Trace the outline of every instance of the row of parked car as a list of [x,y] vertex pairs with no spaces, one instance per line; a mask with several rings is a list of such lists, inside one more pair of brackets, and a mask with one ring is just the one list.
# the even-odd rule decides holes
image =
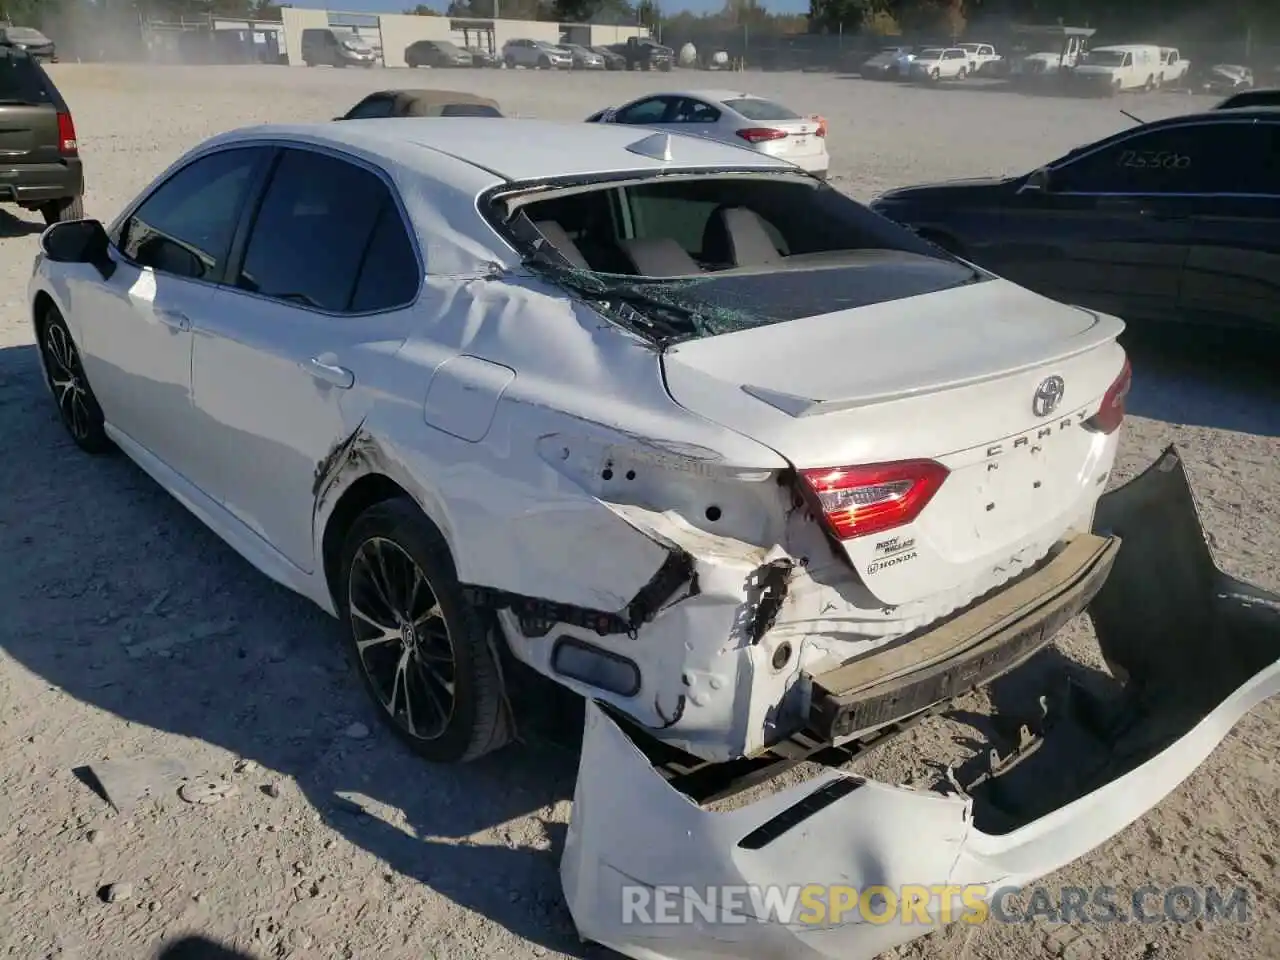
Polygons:
[[1031,54],[1013,61],[997,53],[993,45],[984,43],[965,43],[949,47],[887,47],[867,60],[859,70],[864,78],[937,82],[946,80],[961,81],[974,76],[1019,76],[1033,72],[1025,61],[1057,61],[1049,65],[1069,70],[1071,81],[1083,91],[1114,93],[1135,89],[1150,90],[1182,84],[1191,65],[1176,48],[1142,44],[1101,46],[1073,57],[1068,54]]
[[[479,46],[463,46],[448,40],[426,39],[412,42],[404,50],[405,64],[412,68],[507,68],[606,70],[670,70],[675,62],[674,50],[647,38],[633,37],[622,43],[592,46],[521,38],[509,40],[497,51]],[[357,66],[372,67],[383,59],[381,45],[349,28],[327,27],[304,29],[301,40],[302,57],[307,66],[328,65],[336,67]]]

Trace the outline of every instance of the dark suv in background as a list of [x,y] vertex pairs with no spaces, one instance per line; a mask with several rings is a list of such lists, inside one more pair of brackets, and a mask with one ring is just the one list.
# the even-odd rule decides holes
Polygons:
[[75,128],[69,108],[45,71],[25,50],[0,42],[0,203],[14,203],[25,209],[40,211],[47,223],[83,218],[84,181]]

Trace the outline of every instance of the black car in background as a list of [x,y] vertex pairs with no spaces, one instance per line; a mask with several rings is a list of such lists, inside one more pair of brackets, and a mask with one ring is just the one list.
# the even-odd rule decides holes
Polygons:
[[35,60],[46,62],[56,62],[56,47],[53,41],[35,28],[9,25],[0,25],[0,45],[8,46],[24,51]]
[[84,181],[76,131],[70,110],[50,77],[28,51],[11,45],[0,44],[0,145],[0,203],[12,203],[28,210],[38,210],[47,223],[83,218]]
[[593,52],[598,54],[604,58],[606,69],[610,71],[624,70],[628,67],[626,58],[619,54],[608,46],[600,45],[588,47]]
[[433,40],[420,40],[408,45],[404,52],[404,58],[407,66],[411,68],[422,67],[445,68],[471,68],[474,64],[474,56],[469,50],[465,50],[449,41]]
[[502,64],[501,59],[493,52],[477,46],[469,46],[464,49],[472,56],[472,65],[477,68],[499,68]]
[[1132,321],[1182,321],[1257,326],[1280,331],[1280,107],[1254,107],[1191,114],[1148,123],[1079,148],[1028,175],[999,179],[958,181],[893,190],[872,202],[872,209],[907,226],[952,253],[1050,297],[1107,312]]
[[1214,110],[1231,110],[1264,106],[1280,106],[1280,88],[1251,88],[1231,95],[1216,105]]
[[648,38],[633,37],[628,38],[624,43],[610,45],[609,50],[624,58],[626,70],[656,70],[668,72],[673,68],[675,57],[674,50]]

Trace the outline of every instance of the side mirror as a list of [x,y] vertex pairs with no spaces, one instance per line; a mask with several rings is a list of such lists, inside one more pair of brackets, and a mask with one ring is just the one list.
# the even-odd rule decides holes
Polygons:
[[98,220],[83,219],[54,224],[45,230],[41,238],[41,247],[46,257],[53,262],[90,264],[96,268],[104,280],[109,279],[115,272],[116,264],[108,254],[110,242],[104,227]]
[[1018,193],[1048,193],[1051,189],[1051,176],[1048,168],[1042,167],[1029,174],[1019,188]]

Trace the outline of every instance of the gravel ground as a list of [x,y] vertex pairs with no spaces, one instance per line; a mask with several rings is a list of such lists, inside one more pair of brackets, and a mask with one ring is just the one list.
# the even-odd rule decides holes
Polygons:
[[[573,755],[544,747],[516,748],[462,770],[435,769],[413,761],[384,734],[343,660],[334,623],[253,571],[123,458],[87,460],[66,440],[40,383],[24,300],[40,224],[17,210],[0,214],[0,433],[15,454],[0,460],[0,551],[0,604],[7,615],[0,658],[0,947],[11,957],[140,958],[179,933],[199,931],[260,958],[582,956],[559,891],[557,867],[575,771]],[[1136,825],[1050,880],[1051,884],[1213,883],[1247,888],[1253,908],[1250,924],[1060,926],[1043,923],[950,928],[902,948],[896,956],[964,960],[1005,957],[1212,958],[1259,960],[1280,956],[1276,890],[1280,818],[1279,708],[1274,701],[1256,710],[1189,781]],[[494,72],[448,75],[269,68],[141,68],[66,64],[52,69],[75,114],[89,181],[88,212],[105,219],[188,146],[227,128],[262,121],[326,120],[377,87],[456,84],[496,97],[509,113],[573,120],[651,88],[717,83],[716,78],[630,74],[587,76]],[[1185,451],[1215,549],[1229,571],[1280,590],[1280,396],[1273,344],[1247,347],[1160,333],[1131,339],[1137,379],[1121,449],[1120,478],[1149,463],[1172,440]],[[747,74],[741,85],[829,118],[834,182],[859,199],[916,180],[1024,170],[1129,123],[1113,103],[1040,99],[979,89],[921,90],[818,75]],[[140,758],[171,761],[238,792],[208,806],[184,802],[170,786],[158,785],[127,814],[115,814],[79,779],[83,765]],[[1159,93],[1123,103],[1146,119],[1197,109],[1200,99]],[[1087,646],[1087,630],[1075,623],[1059,647]]]

